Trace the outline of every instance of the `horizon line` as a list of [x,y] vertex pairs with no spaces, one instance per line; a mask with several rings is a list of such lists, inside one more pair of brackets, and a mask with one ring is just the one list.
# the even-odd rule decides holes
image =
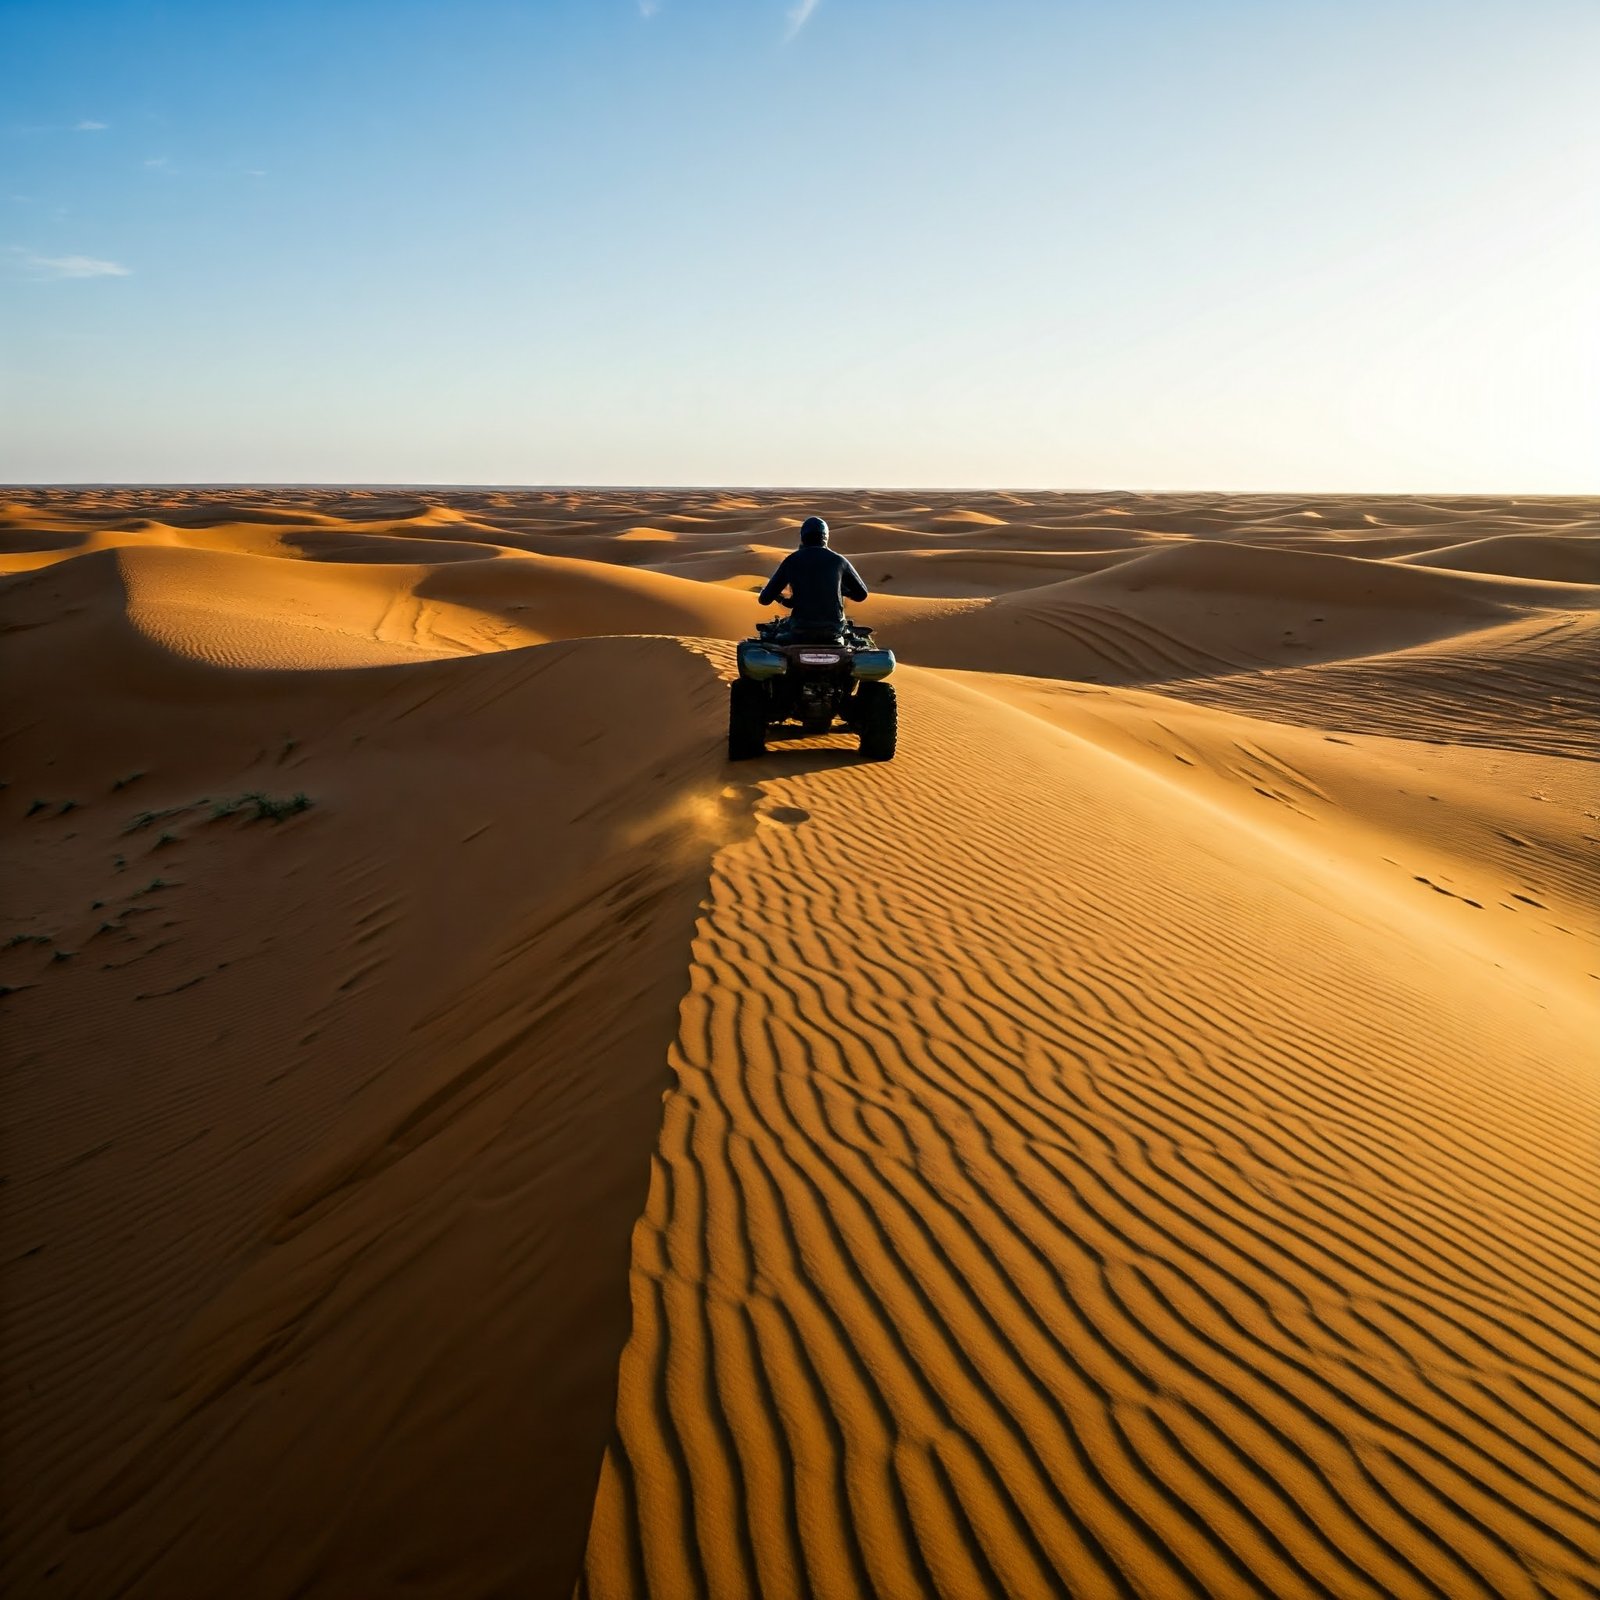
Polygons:
[[22,480],[0,479],[0,490],[189,489],[403,490],[420,492],[483,491],[539,493],[572,492],[633,492],[656,493],[729,492],[766,495],[833,494],[990,494],[1084,495],[1291,496],[1308,499],[1361,498],[1412,499],[1564,500],[1600,498],[1600,488],[1580,490],[1348,489],[1260,488],[1179,488],[1137,489],[1118,486],[1080,486],[937,484],[746,484],[731,482],[648,483],[644,482],[548,482],[401,480],[148,479]]

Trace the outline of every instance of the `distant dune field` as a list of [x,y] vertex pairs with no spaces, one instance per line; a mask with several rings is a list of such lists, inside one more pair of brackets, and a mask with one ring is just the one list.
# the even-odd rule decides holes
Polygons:
[[[2,1587],[16,1596],[711,1596],[1582,1597],[1600,1578],[1600,502],[1251,495],[0,489],[3,1142]],[[846,737],[785,741],[759,762],[725,762],[725,685],[759,585],[816,510],[875,592],[859,612],[901,658],[899,757],[864,765]]]

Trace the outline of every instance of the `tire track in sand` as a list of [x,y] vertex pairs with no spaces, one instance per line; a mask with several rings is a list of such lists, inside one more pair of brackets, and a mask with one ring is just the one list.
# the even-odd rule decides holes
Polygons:
[[1158,784],[1098,749],[930,673],[907,674],[904,752],[891,768],[790,751],[757,768],[770,821],[720,854],[699,928],[648,1205],[633,1237],[634,1332],[620,1366],[617,1430],[596,1499],[582,1592],[590,1596],[1530,1596],[1589,1594],[1600,1581],[1599,1206],[1592,1181],[1595,1098],[1574,1003],[1431,935],[1214,814],[1189,814]]

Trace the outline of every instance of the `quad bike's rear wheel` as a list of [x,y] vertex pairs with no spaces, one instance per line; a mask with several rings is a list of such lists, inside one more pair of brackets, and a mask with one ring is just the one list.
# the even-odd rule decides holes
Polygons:
[[896,692],[893,686],[878,681],[861,684],[857,692],[858,703],[857,722],[859,729],[859,747],[861,755],[868,760],[891,760],[895,754],[897,739],[897,711]]
[[766,754],[767,694],[757,683],[741,678],[730,683],[728,741],[728,758],[734,761],[754,758]]

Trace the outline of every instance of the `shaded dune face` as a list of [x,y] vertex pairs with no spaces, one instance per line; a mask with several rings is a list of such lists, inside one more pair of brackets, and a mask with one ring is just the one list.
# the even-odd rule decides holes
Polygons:
[[[150,646],[131,632],[118,595],[76,593],[71,657],[54,667],[51,623],[13,634],[10,763],[51,801],[12,833],[6,879],[25,941],[7,948],[7,1261],[7,1561],[24,1593],[48,1571],[65,1593],[399,1593],[428,1572],[461,1594],[570,1588],[611,1413],[615,1363],[627,1333],[626,1244],[648,1180],[687,941],[713,846],[748,823],[714,756],[720,700],[702,661],[671,639],[600,639],[378,668],[228,670]],[[258,816],[252,793],[291,809],[280,821]],[[644,703],[632,686],[652,681],[669,703]]]
[[[1579,1595],[1600,1587],[1600,785],[1600,512],[1592,501],[1295,497],[106,489],[13,491],[0,513],[4,861],[5,1485],[0,1576],[13,1593],[486,1596]],[[741,767],[722,759],[725,684],[759,584],[816,510],[875,591],[861,612],[902,659],[899,757],[863,765],[844,736],[785,741]]]

